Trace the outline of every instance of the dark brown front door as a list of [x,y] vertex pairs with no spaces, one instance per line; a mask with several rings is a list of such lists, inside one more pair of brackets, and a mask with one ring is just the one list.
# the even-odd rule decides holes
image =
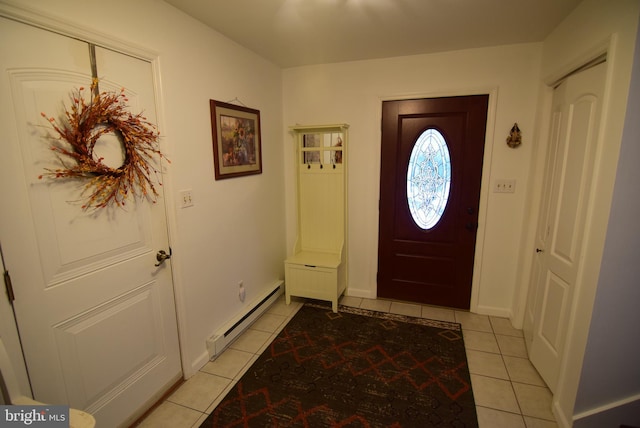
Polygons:
[[467,96],[383,102],[380,196],[378,276],[378,296],[441,306],[469,309],[473,270],[488,102],[488,95]]

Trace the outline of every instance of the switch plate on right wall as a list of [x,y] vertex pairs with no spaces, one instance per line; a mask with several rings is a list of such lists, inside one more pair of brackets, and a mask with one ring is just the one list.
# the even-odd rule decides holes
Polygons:
[[516,179],[494,179],[493,193],[515,193],[516,183]]

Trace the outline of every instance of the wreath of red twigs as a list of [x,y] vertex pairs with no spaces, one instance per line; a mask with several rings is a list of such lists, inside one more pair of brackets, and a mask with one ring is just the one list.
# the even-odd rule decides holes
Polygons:
[[[57,169],[47,169],[39,178],[48,177],[58,179],[89,179],[81,194],[87,198],[82,206],[82,210],[103,208],[112,205],[123,207],[128,197],[149,199],[155,203],[159,194],[152,179],[155,175],[158,186],[162,184],[158,176],[159,171],[153,165],[153,158],[157,156],[170,162],[158,149],[159,134],[155,125],[149,123],[141,113],[134,115],[129,112],[124,88],[119,92],[103,92],[94,94],[94,90],[97,86],[97,80],[93,81],[88,103],[84,95],[84,87],[75,90],[70,94],[71,105],[65,112],[65,118],[60,121],[41,113],[49,122],[58,135],[51,147],[57,154],[62,167]],[[103,158],[94,157],[94,147],[101,136],[112,132],[120,138],[124,151],[124,162],[119,168],[112,168],[103,163]],[[72,165],[69,160],[76,161]]]

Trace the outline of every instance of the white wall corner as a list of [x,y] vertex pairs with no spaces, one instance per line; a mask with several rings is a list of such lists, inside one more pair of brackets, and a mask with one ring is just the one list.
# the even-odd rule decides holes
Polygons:
[[209,362],[209,352],[205,349],[192,363],[189,367],[185,365],[183,375],[185,380],[188,379],[197,373],[201,369]]

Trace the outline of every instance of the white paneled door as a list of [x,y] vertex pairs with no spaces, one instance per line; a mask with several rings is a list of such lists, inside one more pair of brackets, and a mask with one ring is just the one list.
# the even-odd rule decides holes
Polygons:
[[[15,294],[14,306],[33,392],[36,400],[84,409],[95,415],[100,427],[124,426],[182,376],[170,260],[157,267],[156,255],[159,250],[169,251],[164,202],[161,196],[155,204],[148,202],[128,203],[125,207],[83,211],[80,204],[83,181],[63,181],[39,178],[45,168],[57,167],[57,159],[46,136],[52,130],[40,112],[52,117],[61,117],[73,88],[90,87],[92,77],[89,46],[84,42],[0,17],[0,192],[0,238]],[[125,89],[132,113],[143,111],[149,122],[155,122],[155,99],[151,63],[97,47],[95,55],[101,91]],[[101,156],[115,164],[122,161],[122,149],[114,134],[100,141]]]
[[541,211],[536,236],[536,252],[525,319],[525,323],[532,326],[532,335],[529,345],[530,359],[552,391],[556,389],[567,337],[571,309],[583,266],[583,250],[588,208],[594,197],[591,192],[606,73],[606,62],[571,76],[555,89],[553,97],[550,143],[545,172],[545,180]]

